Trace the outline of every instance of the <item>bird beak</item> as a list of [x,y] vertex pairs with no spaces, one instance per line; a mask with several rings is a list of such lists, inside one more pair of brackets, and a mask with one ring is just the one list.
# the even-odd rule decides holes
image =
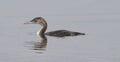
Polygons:
[[35,24],[31,21],[27,21],[29,22],[25,22],[24,24]]

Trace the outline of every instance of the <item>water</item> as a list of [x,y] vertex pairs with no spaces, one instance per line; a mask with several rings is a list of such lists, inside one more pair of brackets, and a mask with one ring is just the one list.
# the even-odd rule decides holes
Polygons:
[[[120,28],[119,30],[120,22],[120,18],[119,17],[120,15],[82,15],[78,16],[45,16],[46,21],[47,19],[48,25],[48,30],[46,31],[51,31],[60,29],[64,29],[68,30],[82,32],[87,34],[85,36],[67,37],[62,38],[46,36],[47,38],[47,42],[49,43],[44,43],[44,41],[41,45],[42,39],[37,36],[36,33],[41,27],[41,26],[33,24],[23,24],[26,22],[30,20],[35,17],[24,17],[26,16],[18,17],[20,16],[12,17],[0,17],[0,41],[0,62],[119,62],[120,60],[120,53],[119,55],[120,49],[119,50],[120,46],[120,38],[119,40],[120,34]],[[37,49],[35,49],[39,47],[39,46],[42,48]]]

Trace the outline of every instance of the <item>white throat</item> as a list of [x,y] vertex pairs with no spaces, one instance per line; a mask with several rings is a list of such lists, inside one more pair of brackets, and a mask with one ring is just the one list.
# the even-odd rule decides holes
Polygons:
[[39,36],[40,31],[41,30],[37,31],[37,35],[39,38],[40,34]]

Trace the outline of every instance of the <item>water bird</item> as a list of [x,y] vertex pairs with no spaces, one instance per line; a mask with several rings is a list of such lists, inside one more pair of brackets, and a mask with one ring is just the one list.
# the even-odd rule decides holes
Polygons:
[[46,31],[48,26],[46,20],[42,17],[37,17],[33,19],[29,22],[35,23],[33,24],[38,24],[42,25],[42,27],[40,31],[36,33],[39,35],[41,36],[39,37],[43,37],[45,35],[58,37],[71,36],[84,35],[86,34],[84,33],[76,32],[65,30],[58,30],[45,33],[45,31]]

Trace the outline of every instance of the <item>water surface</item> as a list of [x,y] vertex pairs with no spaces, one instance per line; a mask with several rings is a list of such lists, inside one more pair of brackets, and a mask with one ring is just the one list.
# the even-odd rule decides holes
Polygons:
[[39,25],[29,24],[27,25],[23,23],[26,22],[32,19],[33,17],[9,17],[0,17],[0,29],[1,27],[0,34],[0,62],[43,62],[119,62],[120,60],[120,53],[119,55],[120,49],[119,50],[120,46],[120,38],[119,40],[120,34],[120,28],[119,30],[120,22],[120,18],[119,17],[120,15],[82,15],[78,16],[47,16],[45,17],[48,23],[48,30],[46,31],[51,31],[61,29],[65,29],[73,31],[83,32],[87,34],[85,36],[67,37],[62,38],[46,36],[47,38],[47,43],[40,43],[44,40],[42,39],[36,35],[36,32],[42,27]]

